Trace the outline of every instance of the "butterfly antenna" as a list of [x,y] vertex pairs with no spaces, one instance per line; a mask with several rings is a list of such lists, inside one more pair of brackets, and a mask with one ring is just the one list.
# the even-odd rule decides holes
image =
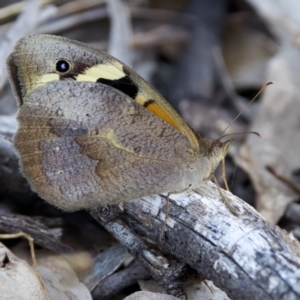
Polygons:
[[[222,136],[226,131],[240,116],[247,108],[248,110],[248,108],[252,102],[256,100],[257,98],[263,91],[268,85],[273,84],[272,82],[267,82],[269,83],[264,84],[257,94],[255,96],[239,113],[229,124],[221,133],[220,136],[219,140],[220,139],[225,136]],[[257,133],[254,134],[258,134],[256,135],[261,136]]]
[[221,136],[218,140],[219,142],[222,138],[230,136],[235,135],[253,134],[259,137],[260,139],[261,137],[261,135],[257,132],[253,131],[250,131],[246,132],[241,132],[228,134]]

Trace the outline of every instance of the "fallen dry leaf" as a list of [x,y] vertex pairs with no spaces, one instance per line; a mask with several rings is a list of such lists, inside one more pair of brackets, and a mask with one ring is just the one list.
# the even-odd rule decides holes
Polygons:
[[36,274],[33,269],[29,266],[27,262],[17,257],[7,248],[1,243],[0,244],[0,299],[3,300],[21,299],[40,300],[46,300],[43,289],[39,280]]

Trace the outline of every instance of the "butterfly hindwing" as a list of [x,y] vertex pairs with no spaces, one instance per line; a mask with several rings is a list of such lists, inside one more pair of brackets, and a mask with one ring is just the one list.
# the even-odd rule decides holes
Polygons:
[[[138,104],[133,99],[114,89],[101,84],[87,82],[59,81],[49,83],[31,92],[24,100],[24,104],[20,107],[18,116],[19,128],[14,141],[21,158],[21,167],[24,173],[29,180],[33,189],[44,199],[65,210],[74,210],[99,204],[100,199],[102,205],[115,203],[132,199],[133,195],[137,198],[143,196],[157,193],[163,190],[174,189],[174,183],[179,182],[181,178],[180,166],[188,162],[184,160],[185,150],[189,143],[187,138]],[[78,87],[85,97],[80,99],[77,94]],[[178,155],[181,151],[184,155]]]

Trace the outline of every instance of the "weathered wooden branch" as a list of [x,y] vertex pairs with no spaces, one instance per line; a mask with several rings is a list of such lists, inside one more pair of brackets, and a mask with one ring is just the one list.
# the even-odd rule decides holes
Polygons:
[[98,254],[93,260],[92,269],[88,276],[85,278],[84,283],[90,291],[93,291],[101,281],[105,278],[109,276],[115,271],[120,268],[120,267],[125,261],[131,257],[126,248],[126,247],[119,245],[110,248]]
[[[119,240],[129,248],[131,252],[142,261],[144,266],[147,259],[143,256],[147,242],[151,241],[149,248],[157,247],[163,252],[165,256],[171,254],[180,262],[187,264],[205,278],[213,281],[215,285],[223,290],[233,299],[300,299],[300,251],[299,242],[284,231],[266,221],[249,205],[230,193],[224,191],[226,197],[230,198],[240,211],[239,218],[232,215],[225,207],[214,184],[208,182],[201,190],[177,195],[171,195],[170,212],[162,243],[159,239],[165,217],[166,200],[165,196],[151,196],[123,204],[123,213],[118,216],[118,222],[109,218],[110,214],[115,214],[115,209],[108,207],[92,211],[93,216],[97,219],[102,215],[102,224]],[[124,226],[127,226],[138,235],[130,236]],[[138,236],[147,238],[143,241],[139,240]],[[150,265],[150,269],[154,267],[153,261]]]
[[24,232],[28,234],[33,238],[35,243],[39,245],[56,253],[67,253],[72,251],[73,249],[60,241],[60,237],[61,231],[59,227],[57,230],[50,229],[46,226],[40,222],[30,217],[21,215],[11,214],[0,214],[0,232],[3,233],[3,232],[13,234],[20,232]]

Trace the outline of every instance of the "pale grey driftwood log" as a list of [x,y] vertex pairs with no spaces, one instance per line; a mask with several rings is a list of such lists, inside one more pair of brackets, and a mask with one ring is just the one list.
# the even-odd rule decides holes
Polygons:
[[[151,241],[167,254],[172,254],[181,262],[188,264],[205,278],[213,281],[215,285],[222,289],[233,299],[300,299],[300,251],[299,242],[275,226],[267,222],[250,206],[230,193],[224,192],[227,197],[231,199],[241,212],[239,218],[232,215],[224,205],[214,184],[209,183],[196,193],[192,192],[171,196],[170,213],[164,238],[160,245],[159,238],[165,216],[165,196],[152,196],[129,202],[124,204],[124,211],[120,218],[135,232]],[[122,226],[108,226],[111,232],[128,247],[133,249],[137,248],[138,241],[122,232]]]

